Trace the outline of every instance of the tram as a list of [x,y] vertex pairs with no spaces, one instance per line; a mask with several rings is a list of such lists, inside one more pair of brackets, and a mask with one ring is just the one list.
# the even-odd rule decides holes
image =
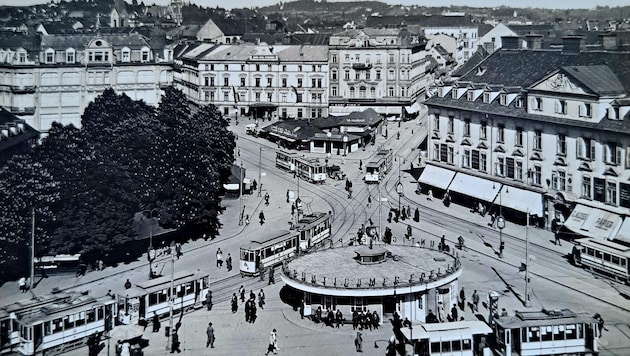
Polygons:
[[[118,294],[118,322],[122,324],[140,324],[147,323],[155,313],[159,316],[170,314],[170,307],[169,300],[171,296],[170,290],[171,276],[164,276],[133,285],[130,289],[125,289]],[[173,275],[173,292],[175,296],[173,303],[173,313],[184,312],[197,306],[201,306],[209,290],[209,273],[182,271]]]
[[387,150],[381,149],[377,153],[372,161],[368,162],[366,166],[366,174],[364,178],[366,183],[379,183],[382,178],[391,170],[393,163],[393,154],[391,150]]
[[297,157],[294,162],[295,162],[295,169],[297,176],[313,183],[323,183],[326,181],[327,175],[326,167],[316,158],[301,157]]
[[84,346],[89,336],[101,333],[113,327],[113,317],[116,313],[116,302],[112,297],[108,296],[97,298],[84,294],[70,294],[62,293],[43,296],[36,299],[18,302],[3,308],[0,313],[2,332],[2,353],[9,351],[16,351],[23,355],[46,354],[59,354]]
[[593,317],[578,315],[569,309],[555,310],[546,310],[540,311],[517,311],[513,316],[502,316],[494,318],[494,334],[497,347],[495,351],[500,355],[518,355],[522,356],[537,355],[563,355],[567,354],[580,355],[590,355],[598,353],[598,341],[599,335],[598,320]]
[[53,256],[44,256],[35,258],[35,271],[47,275],[66,273],[76,273],[78,270],[81,263],[81,254],[75,254],[71,255],[67,254],[60,254]]
[[295,164],[294,162],[297,155],[294,153],[287,152],[280,150],[276,150],[276,165],[277,167],[290,172],[295,172]]
[[[411,341],[414,350],[413,354],[418,356],[453,355],[465,356],[482,355],[490,354],[489,339],[492,335],[492,329],[483,321],[472,320],[470,321],[460,321],[445,323],[426,323],[417,325],[413,325],[413,329],[407,328],[402,328],[401,331],[406,338]],[[395,337],[389,339],[395,341]]]
[[252,240],[249,244],[240,248],[240,256],[239,267],[241,276],[252,276],[259,275],[261,271],[268,267],[275,266],[303,251],[307,251],[312,248],[322,244],[331,237],[331,216],[326,213],[315,213],[303,216],[293,227],[290,231],[274,232],[270,234],[259,236],[256,240]]
[[584,267],[590,271],[598,273],[626,284],[630,284],[630,246],[613,241],[591,238],[582,238],[574,241],[575,244],[572,253],[572,257],[575,265]]

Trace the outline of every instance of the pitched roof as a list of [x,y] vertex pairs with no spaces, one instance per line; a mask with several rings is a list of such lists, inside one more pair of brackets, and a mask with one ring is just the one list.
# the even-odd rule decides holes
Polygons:
[[608,66],[604,65],[593,65],[589,66],[565,66],[561,67],[563,71],[574,78],[599,95],[621,95],[625,93],[624,87],[616,76]]
[[372,16],[367,18],[366,27],[376,27],[380,26],[399,27],[402,25],[418,25],[422,27],[477,27],[477,25],[471,22],[470,16],[445,16],[437,15],[433,16],[419,15],[414,15],[410,16]]
[[50,48],[64,50],[68,48],[73,48],[79,50],[85,49],[90,42],[98,38],[101,38],[109,42],[112,46],[117,48],[124,47],[128,47],[134,49],[139,49],[145,46],[150,46],[144,37],[137,33],[117,34],[101,34],[100,35],[90,34],[55,35],[46,36],[42,36],[41,48]]

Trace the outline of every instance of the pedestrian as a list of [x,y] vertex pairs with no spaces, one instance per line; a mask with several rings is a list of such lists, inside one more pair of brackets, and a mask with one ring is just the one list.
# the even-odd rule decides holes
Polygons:
[[176,351],[181,354],[180,345],[178,334],[177,332],[176,332],[172,334],[172,336],[171,353],[173,353]]
[[255,303],[253,299],[250,299],[250,317],[249,319],[250,323],[254,323],[257,317],[257,308]]
[[457,305],[455,304],[453,304],[453,306],[451,310],[451,321],[457,321],[458,319],[458,314]]
[[331,327],[332,328],[334,326],[335,316],[333,311],[329,308],[327,309],[326,320],[326,325]]
[[213,306],[212,297],[212,291],[209,290],[207,294],[206,295],[206,301],[207,311],[211,311]]
[[445,309],[445,308],[442,302],[438,302],[438,310],[439,322],[446,322],[447,320]]
[[289,191],[287,188],[286,197],[286,203],[289,203],[289,199],[290,193],[289,195]]
[[354,341],[356,350],[358,352],[362,352],[362,335],[358,330],[357,335]]
[[245,302],[245,290],[242,284],[239,289],[239,291],[241,302]]
[[420,208],[416,207],[414,214],[413,220],[416,222],[419,222],[420,214],[419,209]]
[[488,225],[488,226],[493,227],[494,227],[496,219],[496,214],[494,211],[490,213],[490,218],[491,220],[489,224]]
[[440,243],[438,247],[439,251],[444,251],[445,249],[446,244],[445,243],[445,235],[442,235],[440,239]]
[[362,166],[363,166],[362,160],[360,160],[359,163],[359,170],[362,170]]
[[299,309],[301,319],[304,319],[304,313],[305,305],[304,300],[301,300],[300,305],[300,311]]
[[359,315],[357,310],[353,308],[352,315],[353,330],[356,330],[358,326]]
[[211,346],[209,347],[214,348],[215,336],[214,332],[213,323],[211,322],[209,322],[206,333],[207,333],[207,342],[206,347]]
[[268,285],[274,284],[275,286],[275,271],[273,267],[271,265],[269,268],[269,276]]
[[339,308],[338,308],[335,316],[336,322],[336,328],[340,328],[340,327],[343,323],[343,315]]
[[376,310],[374,310],[372,316],[372,320],[374,329],[378,329],[380,325],[380,317]]
[[25,277],[21,277],[18,282],[20,292],[23,293],[25,293],[27,290],[26,283],[26,279]]
[[369,195],[368,198],[367,208],[370,208],[371,206],[372,198],[371,200],[371,195]]
[[599,333],[601,337],[601,335],[603,330],[609,331],[605,327],[605,322],[604,320],[599,313],[596,313],[593,318],[597,320]]
[[233,293],[233,295],[231,301],[231,309],[233,314],[237,312],[238,306],[238,300],[236,294],[237,293]]
[[228,272],[230,272],[232,269],[232,258],[230,253],[228,253],[226,260],[226,264]]
[[463,311],[465,310],[466,303],[466,299],[464,287],[462,287],[460,291],[460,296],[459,294],[461,305],[460,309]]
[[260,310],[264,309],[265,299],[265,295],[263,290],[262,288],[258,294],[259,303],[259,307],[262,309]]
[[267,355],[270,353],[268,352],[272,352],[277,355],[276,350],[278,350],[277,343],[277,330],[274,328],[270,334],[268,348],[266,353],[264,354]]
[[478,312],[479,294],[478,296],[477,290],[474,290],[472,297],[473,304],[474,310],[474,312]]
[[433,201],[433,193],[431,189],[428,191],[427,200],[432,201]]
[[152,331],[155,332],[159,332],[161,324],[160,323],[159,317],[155,311],[153,314],[152,322],[153,326]]
[[249,214],[246,214],[245,221],[245,225],[249,225],[250,219]]
[[260,225],[262,226],[264,224],[265,220],[265,216],[263,211],[261,210],[259,214]]
[[255,301],[256,295],[254,291],[252,290],[250,290],[249,299],[250,297],[250,299]]
[[220,269],[222,267],[223,261],[223,256],[222,252],[220,248],[219,247],[216,253],[216,267]]
[[132,284],[129,279],[127,279],[124,285],[125,289],[130,289],[132,286]]
[[265,206],[269,206],[269,200],[270,198],[268,192],[266,192],[264,198],[265,202]]
[[365,315],[365,326],[371,331],[373,326],[372,317],[372,315],[369,310],[368,310],[366,314]]
[[557,245],[561,246],[560,235],[558,231],[555,231],[554,234],[555,239],[554,244]]
[[251,316],[251,299],[246,301],[244,308],[245,316],[245,320],[248,324],[250,322]]
[[175,245],[176,256],[178,260],[183,254],[181,251],[181,245],[178,241]]

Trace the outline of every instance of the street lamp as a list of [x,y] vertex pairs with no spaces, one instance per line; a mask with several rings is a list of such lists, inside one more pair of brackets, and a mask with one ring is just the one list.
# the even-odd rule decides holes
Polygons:
[[153,237],[153,215],[154,211],[158,210],[158,208],[156,208],[149,210],[145,210],[140,213],[144,215],[145,211],[149,213],[150,227],[150,237],[148,250],[147,255],[148,260],[150,269],[149,277],[151,280],[154,276],[152,268],[152,263],[156,256],[155,250],[153,247],[152,241]]
[[497,218],[497,227],[499,230],[500,243],[499,248],[499,257],[503,259],[503,255],[504,243],[502,237],[502,231],[505,226],[505,222],[504,218],[502,214],[502,189],[501,187],[499,194],[500,192],[500,208],[499,215]]
[[403,190],[403,186],[401,182],[399,181],[396,187],[396,191],[398,194],[398,210],[400,214],[401,206],[401,197],[404,193]]
[[171,242],[170,246],[171,254],[171,277],[170,282],[169,305],[169,327],[167,335],[167,339],[166,350],[168,351],[172,349],[172,344],[173,340],[172,335],[174,334],[173,327],[173,306],[175,301],[174,294],[174,269],[175,259],[176,253],[172,253],[175,249],[175,243]]
[[343,144],[343,156],[346,156],[347,152],[347,148],[348,138],[347,133],[344,132],[344,134],[342,138]]

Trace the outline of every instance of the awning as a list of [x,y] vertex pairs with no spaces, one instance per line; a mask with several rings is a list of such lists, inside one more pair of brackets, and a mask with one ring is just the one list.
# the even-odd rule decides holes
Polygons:
[[289,142],[295,142],[296,140],[274,132],[272,132],[268,133],[272,136],[274,136],[280,138],[280,139],[285,140]]
[[411,106],[405,106],[406,113],[413,114],[419,111],[420,109],[420,104],[416,102]]
[[225,190],[232,191],[238,191],[240,186],[239,185],[238,183],[233,183],[235,184],[224,184],[223,186]]
[[614,239],[618,241],[621,241],[626,243],[630,243],[630,217],[626,217],[623,222],[617,234]]
[[450,190],[488,202],[492,203],[495,199],[502,185],[485,179],[458,172],[448,188]]
[[419,178],[419,183],[430,185],[445,190],[449,185],[454,177],[456,172],[446,169],[432,165],[427,165]]
[[543,218],[543,199],[542,194],[510,186],[510,187],[504,185],[501,191],[500,201],[504,206],[518,211],[532,214]]
[[617,214],[599,209],[578,204],[564,224],[568,229],[578,234],[588,237],[605,240],[615,238],[622,224],[622,218]]

